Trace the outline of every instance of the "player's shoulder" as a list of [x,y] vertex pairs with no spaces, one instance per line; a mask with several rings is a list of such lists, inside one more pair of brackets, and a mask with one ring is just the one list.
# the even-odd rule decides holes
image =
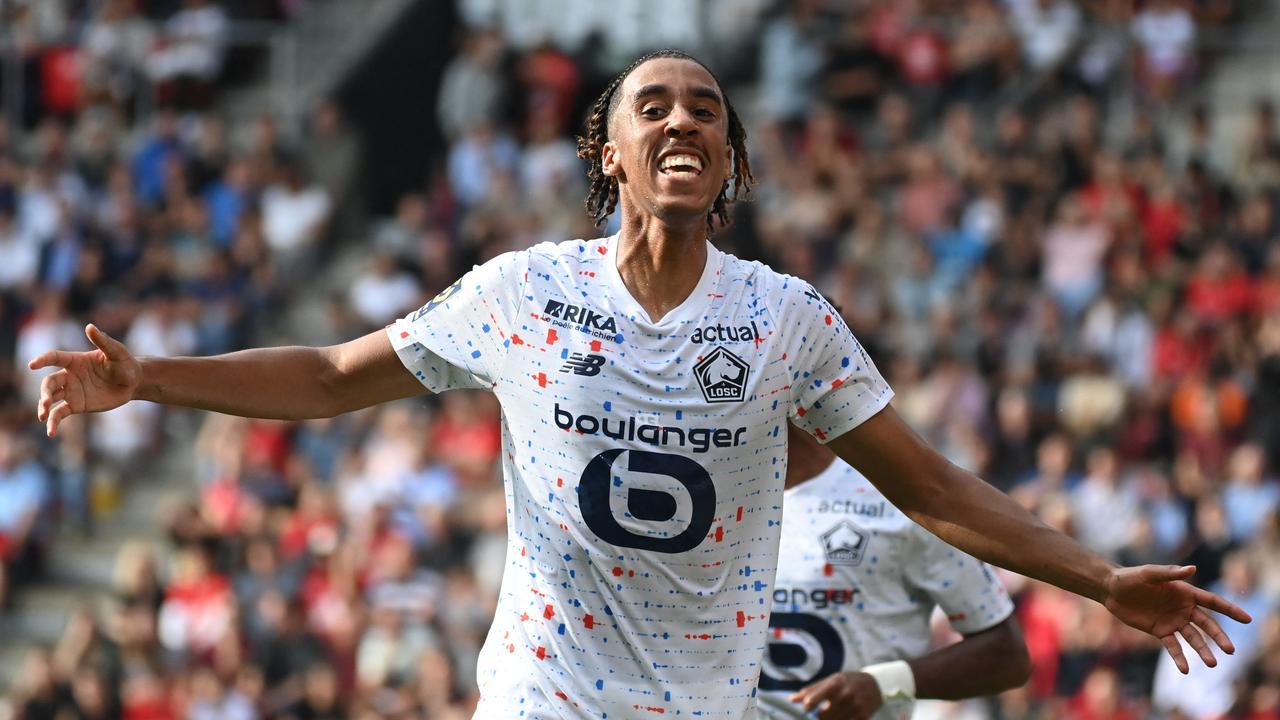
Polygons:
[[514,279],[521,281],[512,286],[522,285],[525,280],[543,279],[550,280],[554,277],[576,276],[587,271],[581,264],[591,262],[598,262],[603,256],[602,251],[607,252],[607,239],[590,240],[572,240],[561,242],[542,242],[526,248],[507,251],[491,258],[474,269],[477,277],[486,278],[486,282],[510,283]]
[[734,258],[737,262],[750,267],[751,280],[760,295],[765,298],[775,313],[785,313],[798,310],[832,312],[831,305],[815,288],[812,283],[800,277],[776,270],[764,263],[757,261],[747,262]]
[[778,290],[786,286],[788,279],[795,279],[791,275],[782,274],[760,260],[747,260],[736,256],[731,253],[724,252],[721,267],[722,275],[729,278],[746,280],[750,282],[762,291]]
[[559,242],[545,241],[532,246],[525,251],[531,266],[554,266],[564,263],[574,264],[597,263],[608,254],[609,237],[589,239],[576,239]]

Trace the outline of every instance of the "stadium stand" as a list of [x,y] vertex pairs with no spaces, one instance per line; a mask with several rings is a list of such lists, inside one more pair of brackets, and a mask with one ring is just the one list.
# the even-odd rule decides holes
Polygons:
[[[459,1],[457,43],[434,98],[441,148],[407,192],[362,198],[358,180],[377,175],[352,107],[318,103],[300,134],[268,115],[228,124],[218,105],[256,61],[224,52],[222,27],[242,16],[289,23],[306,1],[0,0],[23,84],[5,67],[0,152],[0,596],[21,615],[59,578],[42,571],[124,514],[143,538],[90,557],[110,591],[59,620],[56,640],[27,651],[5,702],[17,718],[467,718],[475,698],[475,658],[493,612],[505,549],[498,410],[491,396],[458,392],[323,421],[288,424],[168,412],[137,403],[74,425],[54,444],[34,425],[27,359],[47,347],[83,347],[82,324],[91,319],[142,354],[214,353],[302,334],[309,343],[345,340],[413,309],[472,265],[511,248],[596,234],[580,205],[585,182],[571,138],[596,90],[645,43],[717,41],[707,55],[746,114],[759,186],[717,243],[811,280],[838,306],[897,391],[896,408],[927,439],[1058,527],[1123,563],[1196,563],[1198,580],[1251,611],[1255,624],[1231,629],[1239,651],[1217,668],[1178,678],[1156,645],[1078,597],[1007,574],[1036,668],[1029,685],[988,702],[921,708],[921,713],[1005,718],[1274,717],[1280,712],[1280,419],[1280,134],[1269,95],[1250,108],[1209,104],[1199,87],[1240,60],[1225,39],[1280,25],[1273,12],[1234,0],[726,1],[727,9],[677,16],[689,3],[607,3],[636,24],[609,22],[589,0],[547,19],[525,4]],[[363,206],[394,211],[364,220]]]

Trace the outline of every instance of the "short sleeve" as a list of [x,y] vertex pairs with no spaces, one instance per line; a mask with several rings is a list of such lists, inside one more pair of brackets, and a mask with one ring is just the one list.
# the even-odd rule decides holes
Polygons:
[[892,398],[892,391],[838,312],[808,283],[793,277],[782,276],[783,287],[774,295],[782,301],[776,319],[778,326],[790,334],[786,342],[788,368],[791,374],[791,420],[824,443],[853,429],[886,407]]
[[501,374],[510,342],[511,330],[521,303],[527,275],[528,259],[527,252],[509,252],[474,268],[419,309],[387,327],[387,333],[400,359],[422,384],[433,392],[465,388],[491,389]]
[[921,527],[915,525],[912,529],[914,544],[904,571],[907,582],[910,586],[927,595],[945,612],[952,627],[962,634],[971,634],[991,628],[1007,619],[1013,611],[1013,605],[1005,589],[989,566],[977,559],[947,544]]

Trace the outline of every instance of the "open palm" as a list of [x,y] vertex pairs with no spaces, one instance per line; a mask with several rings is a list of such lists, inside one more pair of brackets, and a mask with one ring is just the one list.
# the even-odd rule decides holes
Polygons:
[[141,366],[137,359],[120,343],[93,325],[87,325],[86,335],[96,348],[90,351],[76,352],[55,350],[44,353],[30,361],[29,368],[33,370],[49,367],[60,368],[43,379],[36,414],[40,421],[46,423],[47,434],[52,437],[63,420],[74,414],[110,410],[132,400],[141,378]]
[[1224,652],[1234,653],[1234,645],[1218,623],[1206,610],[1213,610],[1244,624],[1251,621],[1249,614],[1228,600],[1186,582],[1195,572],[1194,566],[1145,566],[1116,569],[1108,584],[1108,593],[1103,605],[1120,620],[1159,639],[1181,672],[1186,673],[1190,670],[1177,636],[1181,636],[1199,655],[1208,667],[1216,666],[1216,658],[1203,636],[1208,635]]

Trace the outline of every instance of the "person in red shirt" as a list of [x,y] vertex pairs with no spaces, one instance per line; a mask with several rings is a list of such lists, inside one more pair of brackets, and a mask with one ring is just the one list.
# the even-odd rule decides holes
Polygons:
[[1160,268],[1170,257],[1176,243],[1186,227],[1188,219],[1188,213],[1172,182],[1162,174],[1152,188],[1148,202],[1143,210],[1141,219],[1144,239],[1144,255],[1151,268]]
[[1255,308],[1254,281],[1246,274],[1235,257],[1224,243],[1218,242],[1209,247],[1201,257],[1194,274],[1187,283],[1184,297],[1187,306],[1203,323],[1218,324]]

